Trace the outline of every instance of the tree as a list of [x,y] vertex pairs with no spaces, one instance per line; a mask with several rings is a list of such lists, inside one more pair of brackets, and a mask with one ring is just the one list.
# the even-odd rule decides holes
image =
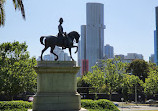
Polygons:
[[[6,1],[7,0],[0,0],[0,26],[4,26],[5,22],[5,14],[4,5]],[[16,11],[18,8],[20,10],[23,17],[25,20],[25,13],[24,6],[22,0],[12,0]]]
[[140,80],[138,76],[126,74],[124,74],[122,85],[122,92],[125,99],[126,100],[130,99],[128,98],[129,96],[129,94],[135,94],[135,90],[136,91],[140,93],[142,93],[143,85],[144,84],[142,80]]
[[122,62],[119,58],[116,58],[112,59],[108,59],[103,61],[104,65],[105,64],[104,68],[105,76],[106,81],[105,79],[105,86],[106,86],[105,88],[106,94],[107,92],[110,96],[110,101],[111,99],[112,93],[117,91],[121,87],[123,80],[123,74],[125,74],[126,73],[125,68],[127,64]]
[[145,86],[144,91],[146,95],[150,95],[157,94],[158,92],[158,72],[155,68],[155,70],[151,69],[149,74],[148,78],[145,79],[145,81],[144,88]]
[[137,76],[142,80],[144,81],[142,82],[145,82],[145,78],[147,78],[149,70],[149,65],[146,61],[142,60],[135,59],[137,60],[132,61],[129,65],[127,69],[127,72],[131,72],[133,75]]
[[36,64],[36,62],[35,58],[29,58],[29,55],[27,50],[27,46],[25,42],[20,44],[19,42],[15,42],[11,43],[7,42],[9,43],[4,43],[0,44],[0,93],[2,93],[6,95],[10,100],[14,99],[13,97],[21,93],[26,92],[32,92],[35,90],[37,82],[36,81],[36,77],[37,75],[33,68]]
[[87,84],[91,85],[94,89],[94,91],[95,93],[100,92],[105,82],[105,73],[104,73],[97,65],[93,66],[92,70],[93,68],[93,72],[89,72],[85,75],[83,76],[83,80],[87,82]]
[[114,91],[115,93],[120,86],[121,88],[122,78],[123,80],[123,75],[125,72],[125,68],[126,64],[121,62],[120,59],[116,58],[112,59],[103,60],[102,63],[103,67],[100,67],[96,65],[92,68],[93,70],[93,72],[88,72],[86,75],[85,74],[83,78],[88,81],[88,84],[91,84],[95,89],[95,93],[98,92],[106,93],[110,95],[110,99],[111,101],[111,96]]
[[77,78],[77,87],[78,87],[77,91],[80,93],[84,93],[89,94],[90,87],[89,89],[90,86],[91,88],[91,84],[88,84],[88,82],[85,78],[84,80],[82,76],[82,78],[78,77]]

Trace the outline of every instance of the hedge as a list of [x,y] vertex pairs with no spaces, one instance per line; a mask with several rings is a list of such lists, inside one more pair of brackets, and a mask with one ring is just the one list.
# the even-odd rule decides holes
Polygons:
[[87,109],[101,109],[99,110],[104,109],[104,111],[121,111],[114,105],[115,104],[110,101],[106,99],[102,99],[96,100],[92,101],[94,100],[90,100],[84,99],[86,100],[81,100],[81,106]]
[[23,101],[0,101],[0,110],[2,111],[6,110],[4,111],[25,111],[27,109],[32,109],[32,103],[31,102]]
[[[95,109],[95,111],[119,111],[119,110],[111,101],[104,99],[96,100],[92,101],[94,100],[83,99],[82,101],[81,99],[81,106],[84,108],[89,109]],[[0,101],[0,111],[27,111],[28,109],[32,109],[32,102],[22,101]],[[90,111],[92,110],[88,110]]]

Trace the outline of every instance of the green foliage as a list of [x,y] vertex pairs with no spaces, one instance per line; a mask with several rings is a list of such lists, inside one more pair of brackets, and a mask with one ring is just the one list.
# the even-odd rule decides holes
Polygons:
[[95,101],[87,99],[83,99],[82,101],[81,99],[81,106],[88,109],[94,109],[98,108],[98,106],[95,102]]
[[17,95],[24,92],[33,92],[36,87],[37,82],[36,81],[36,77],[37,75],[33,68],[35,65],[36,67],[36,62],[35,58],[29,58],[29,54],[27,50],[27,46],[25,42],[20,44],[19,42],[15,42],[11,43],[10,42],[6,43],[0,44],[0,93],[2,93],[7,96],[8,96],[9,100],[13,100],[13,96]]
[[80,92],[85,93],[87,93],[88,95],[89,91],[89,87],[91,87],[90,83],[89,85],[88,82],[83,79],[84,78],[77,77],[77,85],[78,89],[77,90],[80,94]]
[[127,69],[127,72],[131,72],[133,75],[137,76],[142,80],[144,81],[142,82],[145,82],[145,78],[147,78],[149,70],[149,65],[145,60],[141,60],[135,59],[137,60],[132,61],[132,63],[130,63]]
[[158,93],[158,71],[156,70],[151,69],[149,74],[148,78],[146,78],[144,86],[145,87],[144,91],[147,95],[151,95],[156,94]]
[[116,111],[118,110],[114,110],[104,109],[88,109],[88,111]]
[[0,111],[28,111],[28,109],[24,108],[20,109],[17,108],[13,109],[5,109]]
[[137,87],[137,92],[142,92],[143,90],[143,86],[144,82],[141,80],[140,80],[138,76],[125,74],[123,79],[122,86],[122,90],[123,96],[125,100],[128,100],[128,95],[130,94],[134,94],[135,92],[135,87]]
[[[87,109],[94,109],[100,111],[98,110],[102,111],[100,110],[109,111],[119,111],[119,110],[111,101],[104,99],[97,100],[95,101],[87,99],[83,99],[85,100],[81,100],[81,107],[83,107]],[[3,111],[27,111],[28,109],[32,109],[33,102],[32,104],[32,102],[22,101],[0,101],[0,110]]]
[[119,109],[110,101],[105,99],[101,99],[99,100],[94,100],[96,101],[90,100],[81,100],[81,106],[87,109],[97,109],[106,111],[110,110],[109,111],[111,110],[112,111],[119,111]]
[[122,85],[123,79],[123,74],[124,74],[126,73],[125,68],[127,64],[122,62],[119,58],[115,58],[113,59],[109,59],[105,61],[103,61],[105,64],[104,70],[105,74],[106,82],[105,81],[106,87],[105,89],[106,93],[110,94],[110,101],[111,99],[111,95],[112,93],[117,91]]
[[23,101],[0,101],[0,110],[3,111],[23,111],[27,109],[32,109],[32,103],[31,102]]
[[102,66],[104,67],[100,67],[97,65],[96,64],[93,68],[92,66],[93,72],[89,72],[81,78],[79,80],[78,85],[80,86],[84,84],[88,84],[90,87],[94,87],[88,91],[90,92],[97,93],[105,93],[110,95],[110,99],[111,101],[111,96],[113,92],[117,92],[121,94],[123,94],[125,100],[129,100],[128,99],[129,94],[133,94],[135,93],[135,89],[137,89],[137,93],[142,94],[143,96],[144,93],[148,95],[150,95],[157,94],[158,92],[158,66],[157,66],[154,64],[149,62],[149,63],[143,60],[135,60],[131,63],[130,64],[124,63],[123,64],[119,58],[116,58],[112,59],[102,60]]
[[94,92],[95,94],[95,99],[97,99],[98,98],[96,93],[101,91],[104,85],[105,81],[105,75],[103,71],[97,66],[94,66],[93,69],[93,73],[89,72],[85,75],[84,75],[82,79],[84,79],[82,80],[86,82],[87,85],[88,83],[88,85],[93,87],[91,90],[90,88],[90,92]]
[[93,73],[89,72],[84,76],[83,80],[87,82],[87,83],[93,85],[91,86],[95,88],[95,92],[100,92],[100,91],[102,88],[104,84],[105,80],[105,76],[104,72],[102,72],[100,68],[98,66],[94,66],[93,69]]
[[83,76],[83,80],[87,82],[89,85],[90,83],[93,88],[94,86],[95,92],[94,90],[95,94],[97,92],[106,93],[110,95],[110,99],[111,101],[111,97],[112,93],[117,91],[121,86],[123,79],[123,74],[127,73],[126,72],[125,67],[126,67],[126,63],[122,63],[120,59],[116,58],[112,59],[103,60],[102,63],[103,67],[100,67],[96,65],[93,68],[92,66],[93,72],[89,72],[85,75]]
[[78,77],[77,78],[77,87],[89,87],[90,85],[89,83],[88,85],[88,80]]
[[130,94],[134,93],[135,89],[134,88],[136,84],[137,88],[139,86],[138,90],[140,87],[143,87],[143,81],[138,78],[140,77],[133,75],[125,75],[123,79],[124,80],[122,86],[123,84],[123,88],[127,88],[127,89],[128,94]]

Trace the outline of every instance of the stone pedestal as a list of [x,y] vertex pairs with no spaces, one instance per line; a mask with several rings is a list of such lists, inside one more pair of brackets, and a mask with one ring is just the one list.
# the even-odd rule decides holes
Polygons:
[[62,110],[67,111],[77,111],[81,109],[80,94],[77,93],[77,88],[76,73],[78,72],[79,68],[80,67],[76,67],[76,63],[72,61],[39,61],[37,67],[35,67],[35,69],[37,73],[37,92],[35,96],[34,95],[33,106],[33,111],[58,111]]

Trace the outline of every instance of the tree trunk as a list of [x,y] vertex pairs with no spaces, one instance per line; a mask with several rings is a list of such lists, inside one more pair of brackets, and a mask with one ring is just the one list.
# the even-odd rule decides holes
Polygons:
[[110,98],[109,98],[111,102],[112,98],[112,92],[110,90]]

